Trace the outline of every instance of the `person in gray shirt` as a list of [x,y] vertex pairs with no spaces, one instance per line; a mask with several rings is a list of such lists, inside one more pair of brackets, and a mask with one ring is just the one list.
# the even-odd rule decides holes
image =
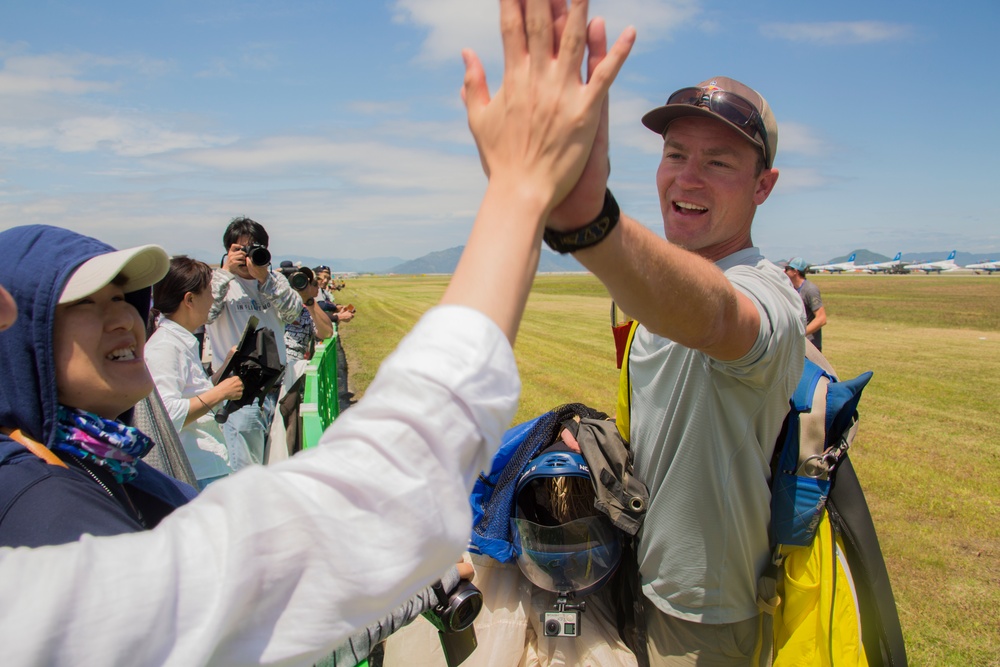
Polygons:
[[827,319],[819,288],[805,278],[809,266],[801,256],[790,259],[784,268],[786,274],[801,297],[805,309],[806,319],[806,327],[805,331],[807,339],[814,344],[816,348],[822,351],[822,327],[827,323]]
[[751,230],[758,207],[766,202],[779,177],[774,161],[778,143],[778,124],[764,97],[748,86],[727,77],[715,77],[670,93],[665,104],[644,114],[641,122],[658,136],[663,153],[655,176],[664,232],[662,237],[620,210],[607,188],[609,169],[607,134],[599,134],[582,178],[570,196],[551,213],[544,238],[556,251],[569,252],[604,283],[615,302],[638,322],[624,369],[616,422],[635,453],[635,473],[649,488],[650,502],[636,552],[647,632],[648,663],[654,667],[694,664],[731,665],[768,664],[770,653],[770,617],[757,607],[757,580],[769,562],[769,461],[793,391],[802,370],[805,346],[801,301],[778,267],[766,260],[752,242]]

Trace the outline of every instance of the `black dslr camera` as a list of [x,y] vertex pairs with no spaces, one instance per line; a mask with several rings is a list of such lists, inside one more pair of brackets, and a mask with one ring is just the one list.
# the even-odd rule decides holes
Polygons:
[[446,594],[440,581],[432,586],[438,600],[438,605],[422,614],[437,628],[448,667],[455,667],[463,662],[476,649],[477,641],[473,624],[483,605],[483,596],[477,587],[464,579],[450,592]]
[[263,245],[255,243],[251,243],[242,247],[242,249],[246,254],[252,263],[257,266],[266,266],[270,264],[271,260],[271,254],[268,249]]
[[307,288],[315,280],[315,276],[311,269],[307,267],[302,267],[288,266],[288,262],[283,262],[279,270],[288,280],[291,287],[297,291],[301,291]]

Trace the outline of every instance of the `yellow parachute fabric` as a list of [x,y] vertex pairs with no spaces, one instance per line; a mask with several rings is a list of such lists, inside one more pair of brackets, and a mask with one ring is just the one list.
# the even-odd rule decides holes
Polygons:
[[628,361],[630,348],[638,325],[638,321],[632,321],[624,348],[620,373],[616,413],[616,424],[620,435],[625,442],[629,442],[630,410],[630,401],[631,387],[630,383]]
[[868,663],[861,640],[860,613],[855,589],[840,536],[835,537],[828,514],[824,511],[813,543],[807,547],[782,547],[784,575],[778,577],[778,592],[781,599],[774,616],[774,652],[773,667],[811,666],[820,667],[867,667]]

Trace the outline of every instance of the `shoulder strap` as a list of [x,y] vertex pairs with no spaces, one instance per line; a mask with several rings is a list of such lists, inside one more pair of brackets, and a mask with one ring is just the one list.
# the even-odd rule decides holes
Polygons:
[[1,427],[0,432],[8,436],[26,448],[33,454],[42,459],[48,464],[67,468],[66,463],[61,460],[50,450],[42,444],[26,435],[19,429],[10,429],[6,427]]
[[807,458],[822,455],[826,447],[826,391],[816,391],[821,383],[826,387],[832,379],[830,374],[807,357],[798,384],[790,399],[790,409],[783,432],[784,436],[777,441],[778,449],[775,453],[780,459],[778,470],[795,471],[801,462]]

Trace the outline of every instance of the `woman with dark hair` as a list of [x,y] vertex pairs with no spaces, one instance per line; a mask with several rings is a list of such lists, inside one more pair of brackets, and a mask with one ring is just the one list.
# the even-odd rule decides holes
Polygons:
[[145,360],[165,406],[178,433],[200,488],[231,473],[227,448],[221,428],[211,413],[213,408],[225,400],[241,398],[243,389],[242,379],[233,375],[214,386],[208,377],[198,355],[199,344],[193,332],[206,323],[213,299],[210,287],[213,272],[205,263],[183,256],[171,258],[169,271],[164,278],[153,287],[153,307],[149,325],[155,329],[145,346]]

